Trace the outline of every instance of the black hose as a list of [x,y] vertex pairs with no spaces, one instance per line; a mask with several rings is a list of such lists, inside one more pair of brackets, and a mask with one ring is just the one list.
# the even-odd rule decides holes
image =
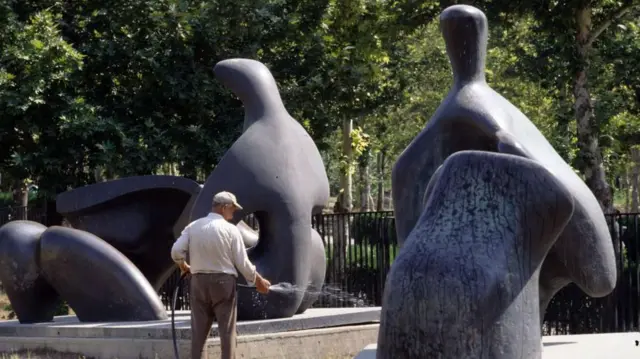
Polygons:
[[183,273],[178,280],[173,294],[171,311],[172,310],[171,318],[172,332],[174,349],[174,353],[175,359],[180,359],[179,354],[176,335],[175,320],[175,310],[179,291],[184,278],[189,274],[187,273]]

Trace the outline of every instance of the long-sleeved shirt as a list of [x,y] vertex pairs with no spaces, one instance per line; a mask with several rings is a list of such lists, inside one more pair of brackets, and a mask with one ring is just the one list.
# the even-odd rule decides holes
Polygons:
[[239,228],[225,220],[221,215],[212,212],[207,216],[188,224],[172,247],[171,256],[174,262],[179,263],[185,261],[188,252],[191,273],[224,273],[233,275],[237,277],[239,271],[248,283],[255,283],[256,268],[250,261],[247,255],[245,246]]

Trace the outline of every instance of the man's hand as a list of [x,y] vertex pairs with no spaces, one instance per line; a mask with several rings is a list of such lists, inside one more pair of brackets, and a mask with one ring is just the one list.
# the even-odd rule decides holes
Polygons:
[[267,294],[269,292],[269,288],[271,285],[271,283],[258,274],[256,276],[256,289],[259,293],[263,294]]
[[185,262],[187,261],[184,261],[177,264],[181,272],[181,275],[183,275],[187,273],[190,273],[190,266]]

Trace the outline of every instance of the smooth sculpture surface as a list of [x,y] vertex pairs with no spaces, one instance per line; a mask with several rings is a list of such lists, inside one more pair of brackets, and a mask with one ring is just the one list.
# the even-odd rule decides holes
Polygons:
[[431,187],[431,194],[417,223],[407,238],[387,277],[383,300],[377,351],[377,359],[416,359],[429,358],[452,359],[539,359],[542,355],[539,306],[539,273],[543,260],[571,217],[574,205],[573,196],[563,183],[536,161],[513,155],[476,151],[462,151],[450,156],[445,162]]
[[[476,150],[492,152],[516,153],[539,163],[553,173],[571,192],[575,201],[575,210],[569,222],[545,260],[540,275],[540,295],[541,315],[554,294],[569,283],[574,282],[588,295],[596,297],[607,295],[614,289],[617,277],[613,247],[604,214],[592,192],[568,164],[562,159],[536,127],[524,114],[503,97],[488,86],[485,79],[485,61],[488,36],[486,16],[479,10],[467,5],[455,5],[444,10],[440,17],[441,28],[453,70],[454,80],[452,88],[423,131],[415,138],[398,158],[392,171],[392,190],[398,239],[401,246],[420,218],[424,202],[428,200],[426,191],[429,183],[437,169],[451,154],[465,150]],[[458,219],[451,218],[452,223]]]
[[54,314],[59,301],[59,295],[49,284],[42,275],[38,259],[38,254],[40,250],[40,237],[47,227],[41,224],[29,221],[12,221],[0,227],[0,279],[18,319],[22,323],[48,322],[53,320]]
[[216,77],[242,101],[245,111],[243,133],[230,148],[207,179],[194,205],[191,215],[191,220],[203,217],[210,211],[213,195],[222,190],[234,193],[244,209],[236,214],[235,223],[252,212],[258,221],[259,229],[257,244],[247,252],[260,273],[274,284],[288,282],[299,290],[287,292],[271,292],[265,296],[257,295],[254,289],[238,288],[238,319],[256,319],[288,317],[306,310],[317,298],[317,292],[322,289],[326,267],[326,256],[320,236],[311,228],[312,214],[320,212],[329,199],[329,185],[323,162],[315,144],[303,127],[289,115],[281,99],[277,85],[270,71],[261,62],[245,59],[229,59],[218,63],[214,69]]
[[40,266],[45,279],[66,300],[81,322],[126,321],[144,321],[166,319],[167,315],[159,296],[141,272],[127,257],[103,240],[90,233],[70,228],[54,226],[48,228],[42,235],[40,241]]
[[156,292],[175,269],[169,253],[174,240],[188,222],[191,208],[201,187],[198,183],[185,178],[173,176],[136,176],[90,185],[59,194],[56,203],[57,209],[74,229],[53,226],[49,228],[33,222],[23,221],[9,222],[0,228],[0,280],[7,285],[9,298],[20,322],[42,322],[51,320],[59,298],[67,301],[81,321],[140,321],[166,319],[167,315]]
[[188,223],[190,206],[200,189],[200,184],[184,177],[150,175],[129,177],[93,184],[62,193],[57,198],[57,209],[74,228],[86,231],[99,237],[119,250],[137,266],[157,291],[176,268],[169,254],[176,236],[175,231],[179,228],[178,234]]

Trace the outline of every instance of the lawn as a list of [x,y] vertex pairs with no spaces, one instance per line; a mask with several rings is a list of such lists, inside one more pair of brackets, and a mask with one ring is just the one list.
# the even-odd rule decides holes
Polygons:
[[[10,302],[5,292],[0,292],[0,321],[3,320],[15,319],[13,311],[11,309]],[[74,314],[73,310],[69,309],[68,308],[68,313],[62,313],[64,314],[68,314],[72,315]],[[59,315],[61,314],[57,314],[55,315]],[[0,357],[0,359],[4,359],[2,358]]]
[[13,319],[12,314],[13,316],[13,313],[10,309],[10,303],[6,294],[1,292],[0,293],[0,320],[2,320]]

